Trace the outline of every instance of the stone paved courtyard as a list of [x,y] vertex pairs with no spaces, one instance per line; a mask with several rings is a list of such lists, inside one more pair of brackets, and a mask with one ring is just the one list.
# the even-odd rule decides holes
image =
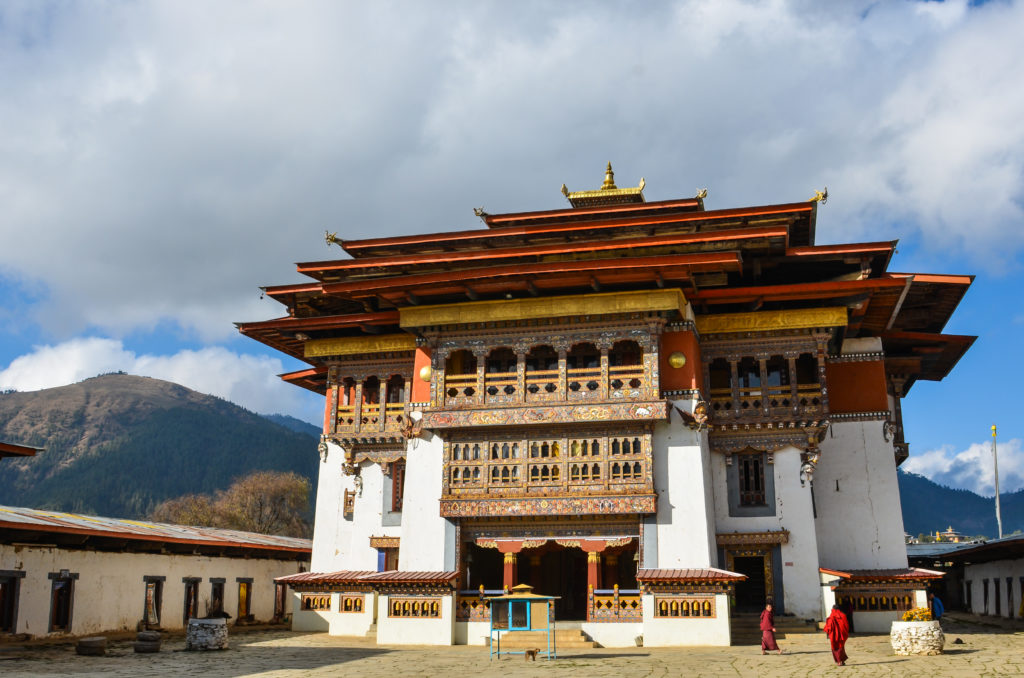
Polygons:
[[[787,654],[762,656],[758,646],[684,649],[605,649],[565,651],[556,661],[527,663],[520,655],[489,662],[486,648],[460,646],[448,648],[418,647],[378,647],[370,640],[278,631],[232,632],[230,650],[207,653],[183,652],[184,637],[171,635],[158,655],[134,654],[129,640],[112,642],[107,657],[77,657],[72,645],[0,646],[0,675],[5,678],[58,676],[153,677],[188,676],[292,678],[302,676],[359,676],[363,678],[406,676],[469,676],[482,673],[510,678],[517,676],[586,676],[590,678],[705,676],[985,676],[1024,675],[1024,630],[944,620],[948,653],[941,656],[905,658],[892,655],[887,636],[855,636],[848,644],[849,664],[842,668],[833,666],[825,634],[791,636],[779,642]],[[957,637],[964,643],[952,644]]]

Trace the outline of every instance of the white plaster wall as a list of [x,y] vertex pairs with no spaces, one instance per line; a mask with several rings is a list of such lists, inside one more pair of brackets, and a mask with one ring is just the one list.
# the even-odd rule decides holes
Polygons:
[[379,595],[377,611],[377,645],[450,645],[454,644],[455,634],[454,596],[441,596],[441,618],[405,618],[388,616],[389,595]]
[[643,636],[644,626],[642,622],[618,623],[603,623],[583,622],[580,629],[604,648],[621,648],[637,646],[637,638]]
[[906,568],[907,562],[901,507],[892,442],[884,441],[882,421],[834,423],[821,444],[821,457],[814,476],[814,489],[817,512],[816,528],[820,564],[824,567],[838,569]]
[[[972,588],[971,599],[971,612],[975,614],[995,614],[995,601],[993,584],[989,582],[989,597],[987,609],[985,605],[982,580],[987,579],[998,578],[1000,582],[1000,616],[1022,617],[1021,586],[1020,577],[1024,576],[1024,558],[1012,560],[1002,560],[964,566],[964,580],[969,582]],[[1008,601],[1006,585],[1006,577],[1013,577],[1010,600],[1013,614],[1011,616],[1007,605]]]
[[400,569],[406,571],[455,571],[455,525],[440,516],[439,504],[442,488],[443,442],[440,437],[431,434],[428,439],[414,439],[410,441],[407,456],[405,490],[403,501],[403,516],[400,533],[401,537],[399,559]]
[[351,477],[345,476],[342,471],[344,460],[344,449],[333,443],[327,443],[328,449],[326,461],[321,461],[319,468],[311,568],[312,572],[331,572],[350,569],[346,564],[352,539],[352,524],[343,516],[343,497],[345,489],[353,489],[354,485]]
[[397,515],[384,508],[385,490],[390,493],[391,479],[385,476],[380,465],[365,461],[360,464],[360,476],[362,480],[362,489],[355,499],[353,516],[351,520],[351,540],[343,569],[354,570],[378,570],[378,549],[370,547],[370,538],[374,536],[400,537],[400,528],[395,523],[384,528],[385,516]]
[[712,464],[716,499],[715,518],[717,533],[774,531],[789,530],[789,542],[780,546],[782,565],[780,573],[783,585],[785,611],[799,617],[820,619],[821,599],[819,589],[818,548],[810,486],[800,484],[800,450],[793,447],[786,447],[774,452],[773,476],[775,491],[775,516],[742,517],[730,516],[727,492],[727,468],[725,455],[715,455]]
[[[652,522],[649,517],[645,526],[645,543],[643,567],[664,569],[713,567],[717,565],[713,512],[714,501],[710,468],[710,454],[705,433],[691,430],[682,424],[678,414],[672,413],[669,422],[656,424],[653,437],[654,483],[657,495],[657,513]],[[674,403],[678,408],[692,411],[692,401],[681,400]]]
[[892,622],[902,620],[903,611],[854,611],[854,624],[857,634],[868,633],[890,633]]
[[654,616],[655,604],[653,595],[643,595],[643,647],[721,646],[731,645],[728,595],[716,593],[715,598],[716,618],[662,618]]
[[[346,636],[365,636],[374,622],[376,609],[376,595],[372,592],[363,594],[363,612],[333,612],[329,620],[329,627],[328,631],[329,635]],[[332,610],[340,610],[340,594],[336,594],[332,601]]]
[[[313,632],[327,632],[330,627],[330,619],[337,613],[321,610],[301,610],[301,593],[292,591],[291,595],[292,607],[292,622],[291,627],[292,631]],[[331,610],[337,609],[337,600],[338,594],[332,594]]]
[[461,645],[487,646],[490,626],[489,622],[456,622],[454,630],[454,644]]
[[258,621],[272,619],[275,593],[274,578],[300,572],[300,565],[297,561],[214,557],[208,556],[147,554],[65,550],[51,547],[0,545],[0,569],[21,570],[27,574],[21,579],[16,632],[39,636],[48,635],[51,588],[49,573],[64,569],[80,574],[74,585],[71,634],[76,635],[119,630],[134,630],[144,614],[145,576],[164,576],[161,612],[161,627],[168,629],[183,628],[184,592],[183,577],[200,577],[199,614],[205,615],[211,592],[210,578],[224,578],[224,610],[235,618],[238,604],[238,578],[253,578],[250,611]]

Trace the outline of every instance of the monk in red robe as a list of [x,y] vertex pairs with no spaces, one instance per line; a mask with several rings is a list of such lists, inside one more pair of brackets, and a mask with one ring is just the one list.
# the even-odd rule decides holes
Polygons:
[[849,636],[849,624],[847,618],[838,605],[833,605],[832,612],[826,621],[824,630],[830,641],[831,649],[834,658],[837,665],[844,666],[848,657],[845,651],[845,644]]
[[767,651],[777,651],[780,655],[783,651],[777,644],[775,637],[775,630],[772,603],[767,603],[765,610],[761,613],[760,620],[760,628],[762,632],[761,652],[763,656]]

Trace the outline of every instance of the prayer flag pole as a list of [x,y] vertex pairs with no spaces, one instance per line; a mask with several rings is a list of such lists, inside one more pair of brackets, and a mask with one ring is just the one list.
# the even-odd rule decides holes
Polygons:
[[996,425],[991,425],[992,437],[992,450],[994,466],[995,496],[995,504],[998,532],[998,536],[1001,540],[1003,536],[1000,507],[999,485],[998,474],[997,449],[997,444],[996,440],[997,430]]

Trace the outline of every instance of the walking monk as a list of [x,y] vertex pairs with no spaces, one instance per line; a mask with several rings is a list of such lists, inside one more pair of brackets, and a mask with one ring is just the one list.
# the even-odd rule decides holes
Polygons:
[[833,605],[831,614],[826,621],[824,630],[830,641],[831,649],[834,658],[837,665],[844,666],[848,657],[845,651],[845,643],[849,636],[849,624],[847,619],[838,605]]
[[763,656],[767,651],[772,651],[777,650],[780,655],[784,652],[776,643],[774,621],[772,603],[767,603],[765,610],[761,613],[760,620],[760,628],[762,632],[761,652]]

